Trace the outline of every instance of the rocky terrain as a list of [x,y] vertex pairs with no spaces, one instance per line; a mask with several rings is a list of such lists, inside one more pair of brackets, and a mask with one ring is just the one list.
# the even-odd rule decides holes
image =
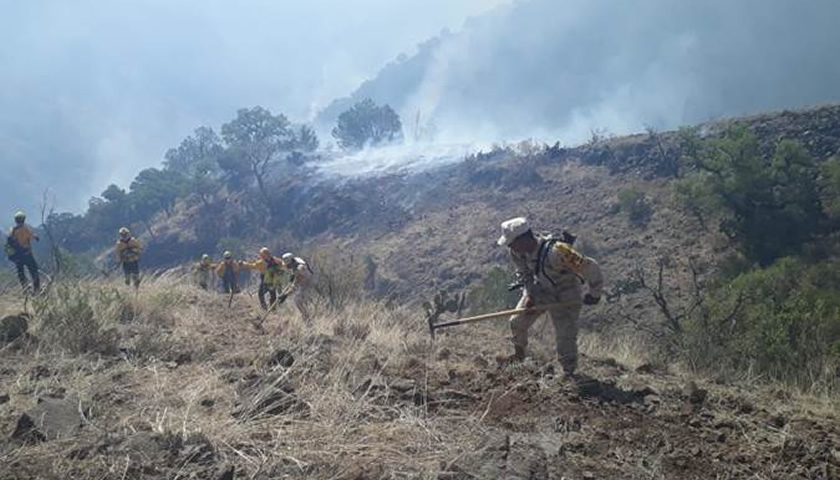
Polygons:
[[[312,326],[303,325],[293,309],[285,308],[264,319],[246,292],[228,308],[226,298],[199,292],[173,277],[149,283],[138,297],[106,283],[81,285],[98,293],[93,309],[113,314],[78,337],[98,340],[86,353],[61,353],[56,346],[70,347],[69,334],[57,340],[44,315],[29,319],[27,332],[11,328],[12,320],[4,320],[0,377],[0,479],[164,479],[256,479],[307,478],[352,480],[406,478],[469,479],[705,479],[709,478],[832,479],[840,475],[840,426],[833,406],[782,389],[697,378],[646,357],[643,346],[626,339],[609,342],[597,334],[584,334],[580,377],[564,378],[551,356],[550,327],[537,323],[532,357],[520,365],[500,367],[495,357],[508,349],[504,322],[442,331],[433,342],[419,312],[358,300],[341,305],[320,304],[320,313]],[[2,308],[7,313],[21,306],[7,297]]]

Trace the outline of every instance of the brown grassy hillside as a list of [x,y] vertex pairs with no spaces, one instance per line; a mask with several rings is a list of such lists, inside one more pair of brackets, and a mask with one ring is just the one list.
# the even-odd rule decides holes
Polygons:
[[[254,328],[260,314],[248,293],[237,297],[229,310],[226,297],[200,292],[177,276],[147,282],[138,297],[114,284],[99,282],[55,287],[30,320],[30,334],[0,346],[0,478],[7,479],[275,479],[279,478],[356,479],[430,478],[445,479],[705,479],[709,478],[828,479],[840,475],[840,427],[835,408],[814,398],[800,398],[781,388],[715,383],[650,363],[642,346],[628,338],[609,342],[593,333],[583,336],[582,377],[575,382],[558,376],[544,324],[536,324],[534,358],[519,366],[499,368],[494,356],[507,349],[504,322],[448,331],[432,342],[419,311],[359,300],[331,310],[322,298],[314,325],[306,326],[288,306],[267,318],[263,329]],[[23,306],[14,297],[2,298],[2,313],[17,313]],[[70,308],[81,294],[96,317],[87,324],[84,309]],[[60,336],[49,312],[62,313]],[[96,340],[84,351],[73,351],[84,338]],[[62,298],[61,288],[76,294]]]
[[[516,215],[528,215],[538,229],[551,232],[566,228],[579,234],[588,251],[605,266],[611,284],[624,281],[639,264],[651,266],[663,257],[717,259],[727,247],[674,207],[669,183],[679,171],[679,145],[677,132],[649,133],[614,139],[595,135],[590,143],[575,148],[549,147],[525,143],[474,155],[463,162],[420,173],[348,180],[338,183],[306,178],[297,183],[286,178],[278,188],[287,192],[281,205],[284,213],[265,229],[249,217],[254,202],[245,195],[231,195],[207,206],[182,203],[173,219],[162,219],[156,227],[157,239],[148,238],[147,266],[166,266],[213,251],[219,239],[236,237],[243,251],[253,253],[263,243],[280,252],[291,249],[309,254],[321,250],[339,251],[357,260],[370,256],[376,264],[381,293],[397,292],[405,301],[427,296],[439,287],[466,291],[492,267],[505,264],[504,252],[495,246],[500,221]],[[816,158],[825,158],[840,150],[840,105],[807,110],[779,112],[697,126],[700,136],[716,136],[735,123],[745,124],[757,132],[768,153],[778,139],[797,138]],[[642,226],[632,226],[616,207],[620,191],[634,188],[643,193],[653,208],[650,222]]]

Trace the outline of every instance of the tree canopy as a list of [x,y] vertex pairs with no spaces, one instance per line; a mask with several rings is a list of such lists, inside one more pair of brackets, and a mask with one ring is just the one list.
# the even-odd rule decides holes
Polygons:
[[356,150],[361,149],[368,145],[374,146],[388,143],[399,142],[403,140],[402,124],[398,115],[389,105],[378,106],[370,99],[365,99],[339,115],[336,127],[332,131],[332,135],[343,149],[350,150]]

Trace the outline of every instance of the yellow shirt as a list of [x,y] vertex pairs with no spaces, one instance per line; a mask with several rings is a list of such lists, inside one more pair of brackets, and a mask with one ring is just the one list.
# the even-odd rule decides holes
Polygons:
[[[246,268],[251,270],[255,270],[261,273],[264,273],[269,270],[269,265],[267,261],[261,258],[253,262],[243,262],[242,265]],[[285,266],[282,262],[282,260],[276,257],[272,257],[273,261],[272,267],[276,267],[277,270],[284,270]]]

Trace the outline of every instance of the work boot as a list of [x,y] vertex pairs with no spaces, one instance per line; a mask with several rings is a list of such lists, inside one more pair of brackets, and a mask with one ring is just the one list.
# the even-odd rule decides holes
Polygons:
[[525,347],[515,346],[514,349],[514,353],[511,355],[500,355],[496,358],[499,368],[521,362],[525,359]]

